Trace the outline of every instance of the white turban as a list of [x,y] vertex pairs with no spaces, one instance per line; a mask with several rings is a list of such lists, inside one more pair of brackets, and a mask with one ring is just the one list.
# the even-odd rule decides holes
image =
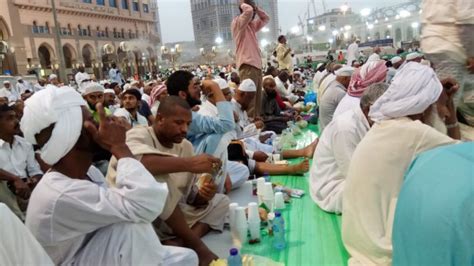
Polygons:
[[97,92],[101,92],[104,93],[104,87],[98,83],[94,82],[88,82],[84,84],[81,89],[83,90],[82,93],[84,96],[89,94]]
[[409,62],[401,69],[397,73],[390,86],[387,90],[372,106],[369,113],[370,118],[374,121],[378,121],[409,116],[422,113],[431,105],[437,101],[443,89],[442,85],[432,68],[413,62]]
[[242,81],[238,89],[239,91],[246,92],[256,92],[256,86],[254,82],[250,79],[246,79]]
[[41,157],[48,165],[54,165],[70,151],[74,146],[79,138],[83,124],[83,120],[81,106],[87,105],[80,94],[70,87],[62,87],[61,89],[47,88],[37,92],[25,102],[24,114],[20,123],[21,129],[26,139],[33,144],[37,144],[35,135],[54,123],[54,128],[50,138],[41,150]]
[[219,88],[222,90],[229,88],[229,86],[227,82],[225,82],[227,81],[221,78],[216,78],[218,79],[214,79],[213,81],[218,84]]

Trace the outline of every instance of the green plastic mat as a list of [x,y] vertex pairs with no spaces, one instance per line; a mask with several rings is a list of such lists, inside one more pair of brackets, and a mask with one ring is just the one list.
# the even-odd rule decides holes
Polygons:
[[[348,254],[343,245],[340,232],[341,224],[341,216],[324,212],[312,200],[309,194],[309,189],[308,185],[309,173],[302,176],[272,176],[270,180],[274,183],[280,183],[287,187],[305,190],[306,194],[300,199],[292,198],[291,204],[287,204],[285,210],[282,211],[286,226],[286,237],[287,247],[281,251],[274,249],[271,242],[272,238],[268,236],[262,230],[262,242],[254,245],[246,244],[242,247],[241,254],[254,254],[270,258],[275,261],[281,262],[288,266],[311,265],[347,265]],[[318,132],[317,126],[310,126],[309,130],[305,130],[302,135],[298,137],[298,148],[306,146],[313,141],[316,136],[314,132]],[[290,160],[291,163],[299,163],[302,159]]]

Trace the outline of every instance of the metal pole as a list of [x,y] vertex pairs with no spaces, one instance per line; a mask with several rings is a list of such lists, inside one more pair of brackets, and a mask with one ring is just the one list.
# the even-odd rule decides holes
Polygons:
[[60,30],[61,32],[59,25],[57,17],[57,15],[55,3],[56,0],[51,0],[53,17],[55,30],[55,39],[57,54],[59,58],[59,70],[58,75],[59,73],[59,78],[63,83],[68,84],[68,82],[65,71],[66,67],[63,51],[61,43]]

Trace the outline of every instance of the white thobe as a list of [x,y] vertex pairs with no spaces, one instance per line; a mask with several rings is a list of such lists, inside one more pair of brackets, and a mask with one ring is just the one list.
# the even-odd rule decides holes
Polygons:
[[428,126],[416,121],[405,117],[396,119],[388,120],[375,124],[358,145],[352,156],[344,188],[343,199],[342,236],[345,247],[352,257],[348,263],[367,265],[391,265],[392,257],[392,244],[391,240],[393,220],[396,203],[405,172],[414,158],[420,153],[439,146],[457,143],[458,142]]
[[33,91],[29,83],[25,81],[22,82],[24,83],[19,83],[18,81],[14,89],[12,90],[16,90],[16,93],[19,97],[20,99],[21,94],[25,93],[27,89],[28,90]]
[[39,85],[38,83],[34,85],[34,92],[37,92],[44,89],[45,87],[40,85],[40,83]]
[[[246,166],[240,163],[232,161],[227,161],[227,172],[230,177],[232,185],[232,189],[240,187],[247,180],[250,175],[249,168]],[[212,103],[208,101],[204,101],[201,105],[198,113],[202,115],[214,117],[218,117],[218,112],[217,107],[212,104]],[[228,133],[232,139],[237,139],[237,132],[234,130]],[[236,125],[237,127],[240,125]]]
[[44,266],[49,265],[54,265],[49,257],[42,247],[28,229],[10,210],[7,206],[0,202],[0,233],[1,237],[0,246],[0,265],[40,265]]
[[370,127],[368,122],[360,107],[356,108],[343,114],[329,124],[326,128],[321,136],[313,157],[313,162],[310,171],[310,190],[312,198],[320,208],[328,212],[342,213],[342,196],[344,188],[344,184],[352,155],[357,145],[362,139],[368,131]]
[[326,90],[336,78],[336,75],[335,75],[331,73],[322,80],[317,92],[317,96],[318,102],[319,104]]
[[317,71],[314,76],[313,78],[313,82],[312,84],[314,93],[315,92],[317,92],[321,80],[327,72],[325,70],[323,71]]
[[369,62],[375,61],[379,61],[380,59],[380,58],[379,54],[375,53],[374,53],[370,55],[366,63]]
[[20,95],[17,94],[15,90],[11,89],[12,88],[8,89],[4,87],[1,89],[0,90],[0,94],[6,95],[6,96],[10,102],[16,101],[16,100],[20,99]]
[[355,42],[348,46],[346,58],[347,59],[347,63],[345,63],[349,66],[351,66],[353,61],[358,59],[359,55],[359,48],[357,43]]
[[134,118],[133,117],[129,111],[124,108],[119,108],[114,111],[113,115],[117,117],[122,117],[126,119],[129,124],[133,127],[140,125],[147,126],[148,126],[148,120],[137,111],[136,115],[137,117],[136,119]]
[[[55,264],[100,265],[163,265],[168,251],[166,247],[162,246],[151,225],[163,209],[168,190],[166,184],[156,182],[153,176],[137,160],[130,158],[124,158],[118,161],[118,173],[115,187],[108,188],[103,176],[97,168],[91,166],[87,174],[91,181],[85,180],[73,179],[57,172],[50,172],[45,174],[32,193],[27,212],[26,225],[44,248]],[[186,253],[185,258],[194,257],[196,265],[197,259],[193,251],[181,249]]]
[[280,96],[286,98],[292,103],[296,102],[297,101],[299,97],[291,93],[290,90],[285,87],[283,82],[278,77],[275,78],[276,88]]
[[333,118],[334,119],[336,118],[343,113],[358,107],[360,106],[360,98],[351,96],[348,94],[346,94],[339,103],[334,113]]
[[91,79],[89,74],[85,72],[84,73],[82,72],[77,72],[75,76],[75,80],[76,84],[80,87],[82,82],[85,80],[89,80]]
[[385,83],[390,84],[391,84],[391,82],[393,78],[396,74],[397,73],[397,69],[393,68],[395,67],[392,67],[388,68],[388,69],[386,78]]

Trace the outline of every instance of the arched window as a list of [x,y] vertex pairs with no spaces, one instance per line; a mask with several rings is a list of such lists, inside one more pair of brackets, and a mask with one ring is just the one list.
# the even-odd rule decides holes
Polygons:
[[128,34],[129,39],[130,39],[134,38],[132,36],[132,31],[133,30],[129,29]]

